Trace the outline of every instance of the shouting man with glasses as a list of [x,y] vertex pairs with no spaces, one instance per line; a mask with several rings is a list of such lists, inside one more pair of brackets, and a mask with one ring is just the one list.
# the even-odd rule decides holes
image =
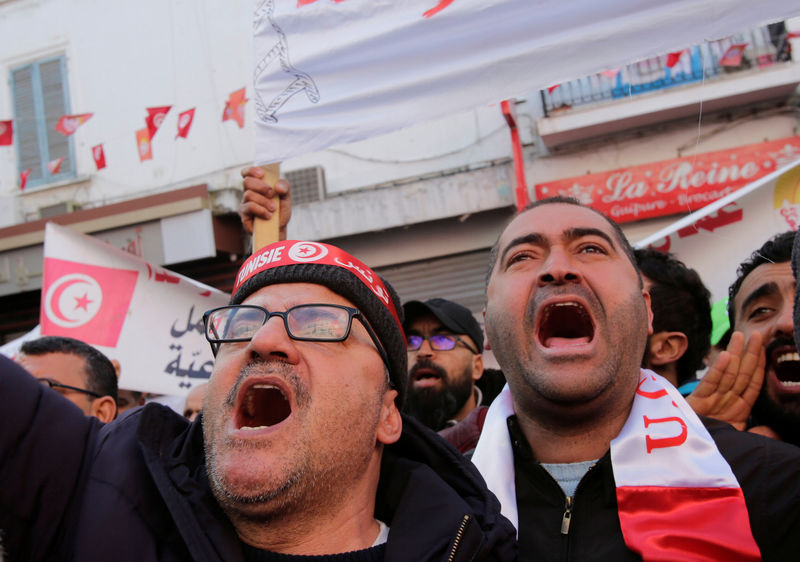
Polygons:
[[117,416],[117,376],[112,362],[102,353],[88,344],[72,338],[52,336],[45,336],[22,344],[17,362],[37,378],[40,383],[51,388],[65,397],[78,407],[86,416],[93,416],[104,422],[111,422]]
[[[116,560],[322,560],[514,560],[515,534],[474,467],[423,426],[400,414],[407,382],[407,357],[399,301],[393,289],[362,263],[336,247],[320,243],[287,241],[269,245],[248,258],[237,276],[230,304],[204,314],[205,333],[217,358],[200,415],[193,423],[154,403],[102,428],[64,415],[60,432],[39,424],[39,411],[50,412],[57,404],[0,361],[0,409],[8,418],[0,422],[0,479],[19,484],[23,489],[0,492],[0,528],[5,529],[8,553],[19,559],[106,559],[112,547]],[[60,455],[58,468],[51,461],[54,449]],[[47,497],[46,507],[35,498]],[[10,450],[25,443],[24,451]]]
[[409,385],[406,412],[435,431],[454,425],[475,409],[482,401],[481,391],[474,384],[483,375],[483,332],[478,322],[467,308],[446,299],[436,298],[425,301],[410,301],[403,305],[405,317],[404,326],[406,334],[409,364]]

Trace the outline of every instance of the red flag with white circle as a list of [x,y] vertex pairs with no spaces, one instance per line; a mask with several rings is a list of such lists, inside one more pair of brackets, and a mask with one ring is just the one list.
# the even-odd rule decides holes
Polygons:
[[[202,316],[204,311],[228,303],[228,295],[146,261],[125,246],[122,238],[110,243],[49,222],[45,229],[43,282],[40,321],[42,334],[73,337],[90,343],[111,358],[117,359],[122,367],[120,387],[147,392],[175,395],[184,394],[195,385],[208,380],[213,366],[213,355],[204,335]],[[157,229],[152,227],[149,234],[142,233],[139,250],[147,252],[161,241],[151,236]],[[211,213],[200,213],[211,229]],[[200,224],[195,216],[194,225]]]
[[103,145],[99,144],[92,148],[92,155],[98,171],[106,167],[105,155]]
[[149,115],[145,119],[150,140],[153,139],[157,131],[161,126],[166,115],[168,113],[172,106],[163,106],[159,107],[146,108]]
[[178,131],[176,137],[187,138],[190,129],[192,124],[195,110],[194,107],[179,114],[178,121]]
[[138,275],[138,271],[98,266],[52,258],[45,258],[44,265],[40,322],[43,335],[50,335],[70,337],[95,345],[116,347],[134,291]]
[[67,115],[62,115],[56,125],[55,130],[67,136],[72,135],[77,129],[81,125],[90,119],[93,115],[93,113],[85,113],[87,114]]

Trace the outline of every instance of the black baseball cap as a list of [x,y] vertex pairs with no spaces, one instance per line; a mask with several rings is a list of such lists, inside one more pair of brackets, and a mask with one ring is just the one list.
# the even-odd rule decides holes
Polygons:
[[435,298],[424,301],[410,301],[403,304],[404,315],[405,319],[403,325],[406,330],[411,322],[417,317],[423,314],[432,313],[442,324],[446,328],[457,335],[464,334],[470,337],[475,344],[479,353],[483,352],[484,333],[481,327],[469,309],[455,302],[440,298]]

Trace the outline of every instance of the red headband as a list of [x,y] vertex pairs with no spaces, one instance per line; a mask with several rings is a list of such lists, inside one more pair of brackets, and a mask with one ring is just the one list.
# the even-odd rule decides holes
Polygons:
[[389,311],[402,331],[402,325],[389,292],[377,274],[367,266],[349,254],[334,246],[317,242],[287,240],[271,244],[257,251],[246,260],[238,272],[232,293],[235,294],[246,281],[258,273],[277,267],[302,264],[318,264],[339,267],[350,271],[369,289],[373,292]]

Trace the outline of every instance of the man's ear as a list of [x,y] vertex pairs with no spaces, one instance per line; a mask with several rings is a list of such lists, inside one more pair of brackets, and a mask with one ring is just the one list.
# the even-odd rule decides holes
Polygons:
[[117,412],[117,407],[116,403],[111,396],[104,396],[95,399],[91,404],[91,412],[93,416],[99,419],[102,423],[107,423],[116,418]]
[[647,334],[652,336],[653,332],[653,316],[651,300],[651,296],[647,290],[643,289],[642,291],[645,301],[647,310],[648,318],[648,329]]
[[472,361],[473,370],[472,375],[472,379],[475,381],[479,380],[482,376],[484,368],[482,354],[473,354]]
[[651,336],[648,343],[649,347],[649,351],[647,359],[649,364],[655,366],[662,366],[677,362],[685,353],[688,348],[688,338],[683,332],[670,332],[662,331]]
[[395,399],[398,394],[396,390],[390,390],[385,392],[381,409],[380,419],[378,424],[376,437],[378,442],[387,445],[394,443],[399,439],[402,432],[402,419],[399,411],[395,403]]

